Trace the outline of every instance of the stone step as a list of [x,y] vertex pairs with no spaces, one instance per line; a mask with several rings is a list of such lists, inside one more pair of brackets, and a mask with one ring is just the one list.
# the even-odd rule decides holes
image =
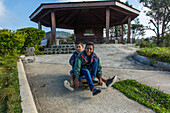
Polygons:
[[75,45],[71,44],[72,45],[52,45],[51,48],[45,48],[44,50],[44,54],[49,54],[50,51],[53,51],[53,54],[70,54],[75,52],[76,50],[76,49]]

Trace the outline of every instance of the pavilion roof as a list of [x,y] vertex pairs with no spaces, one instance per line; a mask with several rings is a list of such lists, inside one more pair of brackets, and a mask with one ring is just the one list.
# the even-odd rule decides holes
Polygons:
[[74,29],[75,26],[80,25],[85,25],[90,24],[95,26],[96,25],[100,25],[103,27],[105,27],[106,17],[106,7],[109,7],[111,16],[110,17],[110,26],[120,25],[123,24],[127,24],[128,22],[128,17],[130,16],[132,20],[136,18],[139,15],[140,11],[125,4],[121,2],[113,0],[110,0],[106,1],[97,1],[79,2],[75,2],[55,3],[44,3],[39,6],[30,16],[30,20],[36,22],[37,24],[40,19],[41,23],[41,24],[47,27],[50,27],[51,25],[51,12],[52,10],[55,11],[56,19],[57,17],[56,22],[57,28],[63,28]]

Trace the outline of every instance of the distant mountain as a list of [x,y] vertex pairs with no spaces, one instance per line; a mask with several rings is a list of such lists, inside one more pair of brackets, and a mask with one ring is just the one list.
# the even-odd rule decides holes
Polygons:
[[63,31],[56,31],[56,36],[60,38],[67,38],[71,36],[71,33]]
[[[56,37],[59,38],[67,38],[71,36],[71,33],[63,31],[56,31]],[[45,33],[48,34],[52,32],[50,32]]]

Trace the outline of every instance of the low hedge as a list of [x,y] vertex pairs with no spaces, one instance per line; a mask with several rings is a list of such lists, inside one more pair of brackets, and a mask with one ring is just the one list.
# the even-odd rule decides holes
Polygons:
[[154,48],[143,48],[139,50],[137,50],[137,53],[141,55],[145,56],[152,59],[159,61],[170,63],[170,47],[156,47]]
[[129,80],[120,81],[114,84],[113,87],[117,89],[123,93],[129,98],[136,101],[145,106],[152,109],[153,110],[158,113],[170,113],[170,94],[167,94],[162,91],[159,90],[146,85],[140,83],[135,80],[131,80],[127,79]]

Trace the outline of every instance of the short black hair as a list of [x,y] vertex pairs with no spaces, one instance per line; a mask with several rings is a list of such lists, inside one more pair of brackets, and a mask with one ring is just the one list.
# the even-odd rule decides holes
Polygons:
[[79,44],[83,47],[84,47],[82,42],[77,42],[76,45],[80,45]]
[[94,50],[94,43],[92,42],[87,42],[86,45],[85,49],[88,45],[92,45]]

